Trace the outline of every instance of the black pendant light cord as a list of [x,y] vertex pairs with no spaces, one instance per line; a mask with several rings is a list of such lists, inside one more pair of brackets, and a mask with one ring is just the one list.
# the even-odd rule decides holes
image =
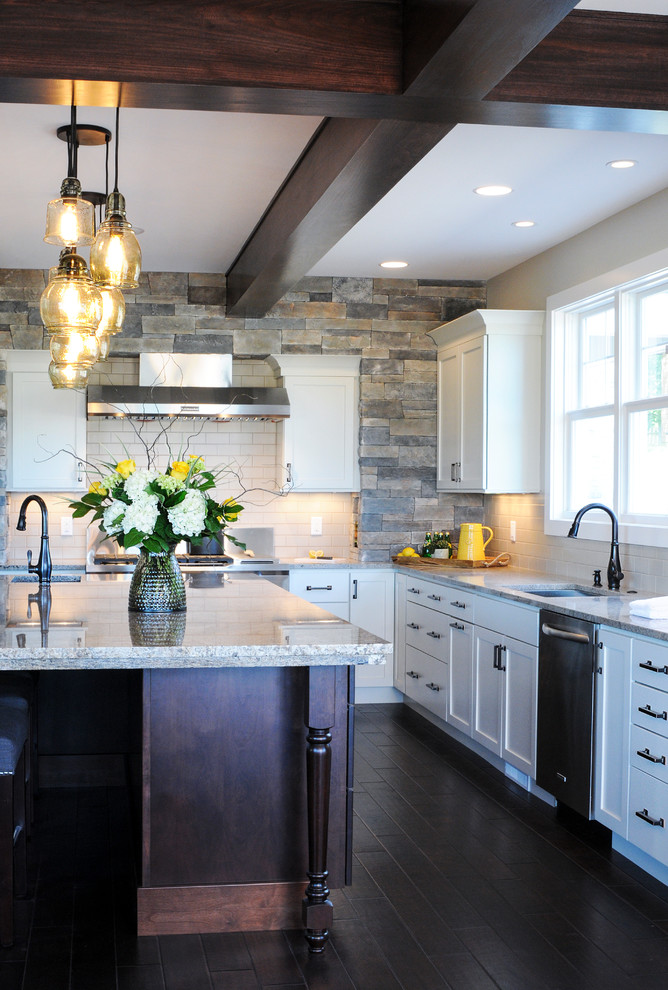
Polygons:
[[70,129],[68,135],[68,176],[77,177],[78,155],[78,138],[76,126],[76,106],[72,102],[71,109],[71,120]]
[[118,194],[118,172],[119,150],[119,105],[116,108],[116,129],[115,152],[115,173],[114,192]]

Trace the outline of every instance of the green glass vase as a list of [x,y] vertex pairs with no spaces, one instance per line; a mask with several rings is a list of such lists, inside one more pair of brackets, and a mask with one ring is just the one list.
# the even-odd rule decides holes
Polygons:
[[128,607],[131,612],[172,612],[185,611],[187,607],[185,586],[180,567],[173,550],[162,553],[151,553],[142,548],[130,584]]

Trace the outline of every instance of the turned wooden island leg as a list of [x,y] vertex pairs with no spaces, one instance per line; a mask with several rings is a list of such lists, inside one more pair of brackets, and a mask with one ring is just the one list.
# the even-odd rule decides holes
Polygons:
[[307,763],[307,790],[309,867],[307,873],[309,879],[302,905],[302,917],[309,949],[313,954],[324,951],[333,917],[333,906],[329,898],[327,859],[331,768],[331,730],[335,722],[335,691],[336,667],[309,667],[306,701],[305,722],[308,730],[306,759]]

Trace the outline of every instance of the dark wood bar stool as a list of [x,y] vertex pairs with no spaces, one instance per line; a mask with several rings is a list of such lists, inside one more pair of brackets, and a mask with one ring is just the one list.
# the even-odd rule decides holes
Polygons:
[[26,839],[26,789],[25,757],[29,735],[29,711],[10,701],[0,699],[0,944],[7,946],[13,944],[13,903],[15,895],[25,896],[27,885]]

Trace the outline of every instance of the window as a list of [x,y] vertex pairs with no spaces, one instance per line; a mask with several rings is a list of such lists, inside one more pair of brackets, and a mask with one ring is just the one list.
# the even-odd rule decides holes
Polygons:
[[[579,508],[590,502],[602,502],[615,510],[620,522],[620,537],[626,542],[668,547],[668,269],[557,306],[560,296],[550,300],[551,323],[549,457],[546,509],[546,533],[562,534]],[[609,539],[609,520],[602,514],[600,523],[592,512],[591,523],[581,535]]]

